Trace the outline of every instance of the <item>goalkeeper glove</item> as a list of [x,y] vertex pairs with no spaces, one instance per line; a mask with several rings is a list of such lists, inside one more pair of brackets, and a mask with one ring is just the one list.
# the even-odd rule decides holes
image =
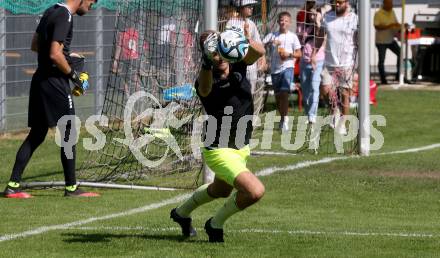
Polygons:
[[85,90],[87,90],[89,86],[89,85],[88,81],[89,77],[88,73],[84,72],[83,72],[78,75],[76,71],[72,69],[71,73],[69,75],[69,79],[73,82],[74,86],[74,90],[73,88],[72,93],[75,96],[79,96],[84,94]]
[[207,70],[211,70],[212,68],[213,62],[212,62],[214,54],[217,52],[218,37],[218,33],[210,33],[206,39],[203,44],[202,67],[203,69]]

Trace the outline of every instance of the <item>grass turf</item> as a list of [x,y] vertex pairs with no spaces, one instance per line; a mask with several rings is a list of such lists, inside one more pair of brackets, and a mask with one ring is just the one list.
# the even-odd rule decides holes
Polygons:
[[[35,257],[214,257],[436,257],[440,251],[440,224],[438,217],[440,210],[440,158],[440,148],[414,153],[351,158],[294,170],[287,170],[262,178],[267,190],[265,197],[257,204],[231,218],[226,224],[226,244],[209,244],[202,225],[224,201],[218,200],[196,210],[193,217],[200,236],[194,239],[183,241],[176,226],[169,218],[169,210],[177,204],[172,204],[145,212],[103,220],[8,241],[0,242],[1,249],[0,256]],[[116,213],[162,201],[187,192],[183,191],[172,192],[109,190],[98,190],[103,197],[92,199],[62,199],[62,191],[56,189],[31,191],[35,198],[28,200],[16,200],[0,199],[3,218],[0,222],[0,236],[17,233],[45,226],[63,224]],[[372,107],[372,113],[384,115],[387,120],[387,126],[379,129],[384,134],[385,142],[383,148],[371,154],[419,147],[440,142],[439,102],[440,92],[424,91],[379,91],[379,107]],[[32,158],[24,177],[25,181],[55,179],[62,179],[58,148],[48,139]],[[273,166],[282,167],[308,160],[318,160],[326,155],[303,153],[295,156],[252,156],[248,166],[255,172]],[[4,165],[0,177],[0,182],[6,183],[21,139],[5,139],[0,141],[0,159]],[[85,153],[79,151],[80,160],[85,158]],[[275,143],[273,151],[282,151]]]

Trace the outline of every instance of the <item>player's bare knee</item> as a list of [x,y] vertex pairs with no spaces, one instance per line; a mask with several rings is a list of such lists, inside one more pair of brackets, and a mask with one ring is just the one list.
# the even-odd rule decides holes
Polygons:
[[265,188],[263,184],[259,183],[260,184],[256,184],[248,193],[248,194],[250,201],[255,202],[259,201],[264,195],[265,191]]

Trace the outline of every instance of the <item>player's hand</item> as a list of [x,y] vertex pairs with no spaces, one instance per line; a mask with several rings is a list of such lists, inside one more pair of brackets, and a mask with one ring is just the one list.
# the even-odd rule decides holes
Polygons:
[[69,78],[75,86],[81,86],[82,84],[81,79],[80,81],[80,77],[78,73],[78,72],[73,69],[71,69],[71,71],[69,75]]
[[218,35],[217,33],[210,33],[204,42],[203,45],[202,65],[202,67],[208,70],[212,68],[213,63],[212,62],[214,54],[217,53]]
[[74,85],[74,89],[72,90],[72,94],[76,96],[78,96],[83,95],[85,91],[89,88],[89,84],[88,81],[89,77],[88,73],[84,72],[83,72],[78,75],[78,74],[73,68],[70,74],[70,79],[73,83]]

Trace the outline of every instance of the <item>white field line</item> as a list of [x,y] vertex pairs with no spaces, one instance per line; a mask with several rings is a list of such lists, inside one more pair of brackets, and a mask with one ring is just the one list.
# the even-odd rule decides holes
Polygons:
[[[390,233],[388,232],[362,232],[340,231],[322,231],[300,230],[282,230],[260,229],[228,229],[228,232],[237,233],[246,233],[269,234],[281,234],[304,235],[332,235],[355,236],[377,236],[392,237],[415,238],[436,238],[440,237],[440,234],[423,233],[401,232]],[[180,228],[174,227],[155,228],[151,227],[143,227],[140,226],[136,227],[78,227],[64,228],[67,229],[74,230],[97,231],[101,231],[105,230],[110,231],[136,231],[155,232],[159,232],[180,231]]]
[[[18,233],[0,236],[0,242],[8,241],[16,239],[45,233],[50,231],[69,228],[94,222],[127,216],[160,208],[170,204],[178,203],[188,198],[191,194],[183,194],[172,198],[164,200],[160,202],[128,210],[123,212],[115,213],[98,217],[93,217],[88,219],[71,222],[70,223],[47,226],[40,227],[35,229]],[[307,161],[296,164],[283,167],[275,167],[264,169],[256,173],[257,176],[267,176],[280,171],[294,170],[320,164],[329,163],[338,160],[344,160],[349,158],[360,157],[358,156],[351,156],[349,157],[342,157],[326,158],[315,161]],[[418,152],[432,149],[439,148],[440,144],[435,144],[422,147],[385,153],[381,153],[380,155],[389,155],[394,154]]]
[[[324,158],[320,160],[312,161],[305,161],[295,164],[282,167],[272,167],[264,169],[256,173],[257,176],[267,176],[272,174],[276,172],[294,170],[309,167],[315,165],[321,164],[328,163],[338,160],[342,160],[354,158],[361,158],[361,156],[353,155],[354,156],[334,157]],[[383,153],[373,154],[370,156],[389,155],[411,153],[440,148],[440,143],[438,144],[434,144],[417,148],[413,148],[405,150],[388,152]]]
[[413,148],[405,150],[395,151],[383,153],[374,154],[377,155],[387,155],[400,154],[411,153],[423,151],[428,150],[435,149],[440,147],[440,143],[436,143],[438,144],[434,144],[417,148]]
[[251,151],[251,155],[265,155],[282,156],[295,156],[298,155],[294,153],[282,152],[266,151],[265,151]]
[[131,215],[144,212],[151,210],[157,209],[170,204],[178,203],[188,198],[189,198],[190,194],[183,194],[172,198],[164,200],[160,202],[151,204],[144,206],[128,210],[123,212],[115,213],[99,217],[92,217],[84,220],[80,220],[69,223],[49,226],[45,226],[37,228],[32,230],[26,231],[19,233],[0,236],[0,242],[12,240],[40,234],[50,231],[68,228],[82,225],[98,221],[107,220]]

